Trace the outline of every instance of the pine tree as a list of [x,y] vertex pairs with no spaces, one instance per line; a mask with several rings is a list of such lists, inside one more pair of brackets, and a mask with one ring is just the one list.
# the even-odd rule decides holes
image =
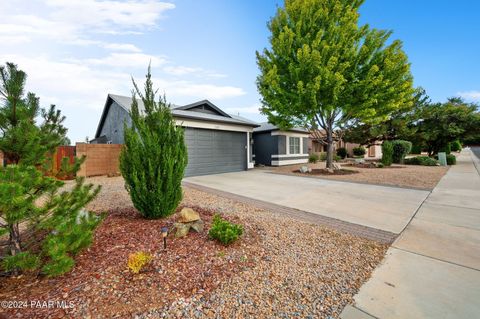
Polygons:
[[[2,267],[7,271],[31,270],[40,268],[42,272],[50,276],[58,275],[68,271],[73,267],[74,261],[72,257],[91,242],[93,229],[98,225],[100,218],[83,211],[83,207],[95,197],[101,188],[89,184],[84,186],[84,180],[80,177],[71,191],[59,191],[65,183],[44,175],[49,169],[50,164],[48,160],[55,149],[65,141],[67,129],[63,125],[65,118],[53,105],[47,110],[39,108],[39,99],[32,93],[24,93],[26,74],[12,62],[0,67],[0,93],[1,97],[0,116],[0,149],[3,153],[8,165],[0,168],[0,235],[9,234],[9,251],[2,258]],[[78,169],[84,158],[76,160],[72,167],[64,167],[69,173]],[[43,119],[43,123],[37,124],[38,116]]]
[[[182,192],[181,183],[187,163],[187,153],[184,138],[184,132],[182,127],[176,125],[165,97],[160,97],[156,103],[149,66],[143,94],[133,80],[134,89],[130,114],[133,124],[129,128],[125,122],[124,143],[120,158],[120,168],[133,204],[145,218],[161,218],[172,214],[182,199]],[[143,108],[138,105],[137,94],[143,103]]]

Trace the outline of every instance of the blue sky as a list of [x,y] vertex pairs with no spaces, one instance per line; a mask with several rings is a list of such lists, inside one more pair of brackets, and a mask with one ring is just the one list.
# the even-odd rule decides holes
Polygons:
[[[265,120],[258,112],[259,96],[254,83],[258,72],[255,60],[255,50],[262,50],[268,43],[267,22],[284,1],[270,0],[255,1],[181,0],[166,2],[154,0],[108,1],[86,0],[7,0],[0,2],[0,62],[13,61],[29,74],[27,88],[40,96],[42,105],[56,104],[67,117],[67,124],[71,141],[83,141],[86,136],[93,137],[107,93],[130,95],[132,76],[142,83],[148,62],[152,61],[152,70],[156,85],[172,104],[185,104],[206,98],[227,111],[259,121]],[[393,30],[393,38],[401,39],[411,62],[415,85],[424,87],[434,101],[444,101],[447,97],[461,95],[471,101],[480,101],[480,64],[478,60],[480,50],[478,13],[480,9],[480,2],[474,1],[424,0],[420,1],[406,0],[367,0],[361,9],[361,23],[369,23],[372,27]]]

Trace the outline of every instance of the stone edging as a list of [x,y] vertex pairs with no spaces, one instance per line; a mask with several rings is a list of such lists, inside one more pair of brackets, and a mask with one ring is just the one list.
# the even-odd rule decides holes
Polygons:
[[356,224],[329,217],[324,216],[296,209],[259,200],[207,187],[184,181],[182,184],[187,187],[206,192],[233,200],[239,202],[256,206],[274,213],[278,213],[297,219],[319,225],[330,227],[342,232],[376,241],[381,243],[390,244],[396,239],[397,235],[390,232]]

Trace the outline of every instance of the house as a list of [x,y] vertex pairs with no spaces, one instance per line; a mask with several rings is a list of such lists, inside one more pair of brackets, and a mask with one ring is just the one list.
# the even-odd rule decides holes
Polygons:
[[[172,105],[172,114],[177,124],[185,128],[185,139],[188,155],[188,163],[184,176],[202,175],[246,170],[254,166],[251,144],[253,130],[258,124],[238,116],[228,114],[207,100],[203,100],[184,106]],[[132,97],[108,94],[106,101],[95,136],[91,143],[124,144],[124,122],[131,126],[131,120],[129,113],[132,102]],[[138,100],[139,109],[144,108],[142,100]]]
[[[310,135],[308,145],[309,153],[322,153],[327,151],[327,145],[319,141],[317,137]],[[367,159],[379,159],[382,157],[381,142],[375,144],[365,148],[366,152],[364,157]],[[346,142],[341,139],[334,142],[334,150],[337,150],[339,148],[345,148],[347,151],[349,157],[353,157],[353,149],[360,146],[360,144]]]
[[303,163],[307,163],[309,155],[308,152],[308,148],[309,132],[301,128],[293,128],[285,131],[280,129],[276,126],[269,123],[262,123],[260,126],[253,129],[253,151],[255,163],[272,166],[278,166]]

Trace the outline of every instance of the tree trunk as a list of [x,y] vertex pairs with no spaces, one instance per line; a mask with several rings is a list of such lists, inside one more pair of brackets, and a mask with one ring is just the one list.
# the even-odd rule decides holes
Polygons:
[[328,126],[326,130],[327,139],[326,137],[327,143],[327,151],[326,168],[329,169],[333,169],[333,130],[331,126],[329,124],[329,128]]
[[[21,251],[21,240],[20,236],[19,225],[18,223],[15,223],[9,226],[9,247],[11,255],[14,256],[20,253]],[[12,271],[14,276],[18,275],[18,270],[16,269]]]

